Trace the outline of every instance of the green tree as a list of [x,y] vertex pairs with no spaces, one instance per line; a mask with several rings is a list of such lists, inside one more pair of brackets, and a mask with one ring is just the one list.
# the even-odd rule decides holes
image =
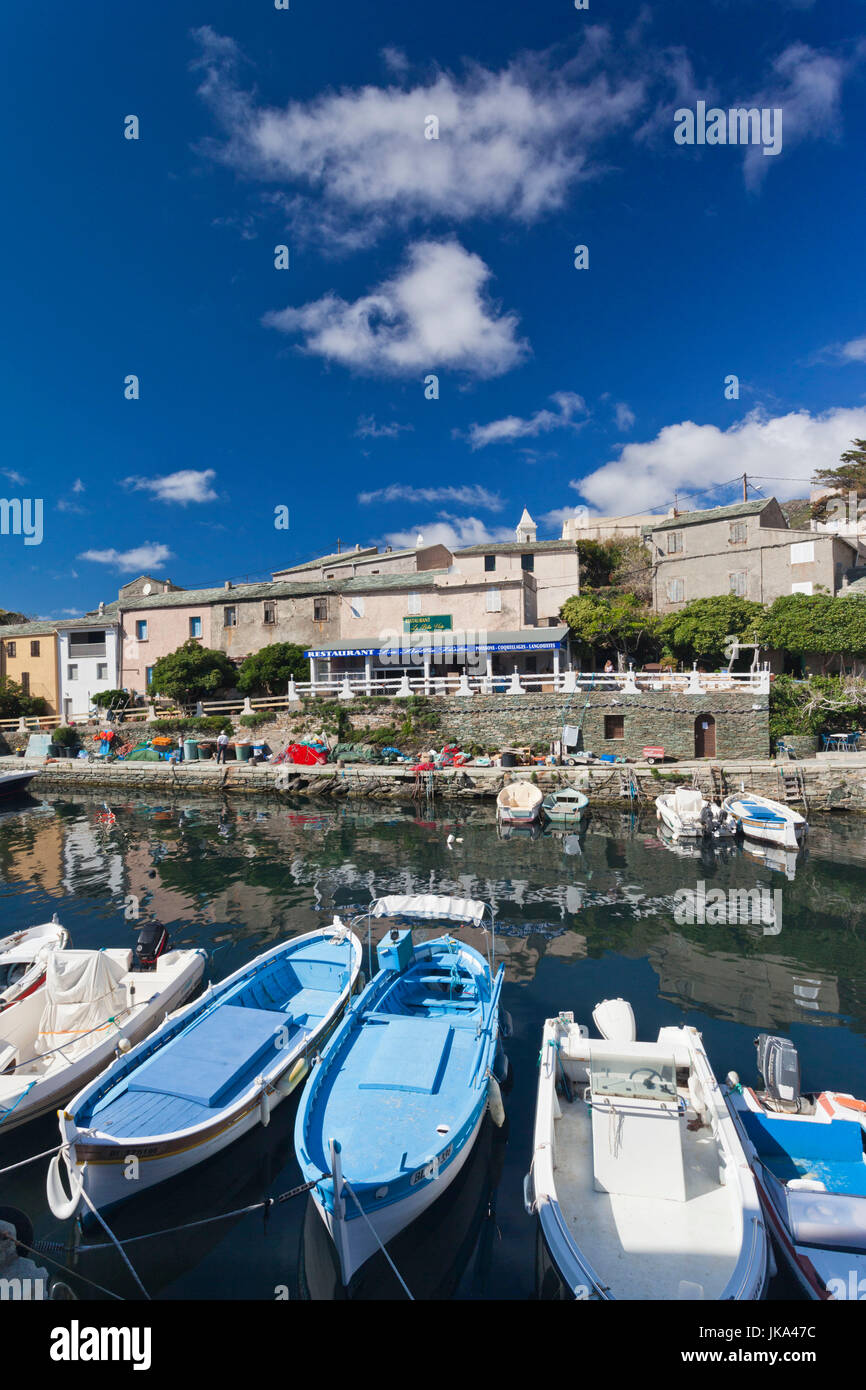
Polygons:
[[679,610],[664,617],[659,623],[659,635],[665,651],[686,664],[701,660],[718,666],[726,660],[727,638],[733,636],[752,641],[765,612],[763,604],[729,594],[694,600]]
[[244,692],[262,691],[270,695],[284,694],[291,676],[298,680],[309,680],[309,661],[304,655],[304,649],[295,643],[283,642],[269,645],[247,657],[240,666],[237,681],[238,688]]
[[850,449],[842,453],[839,466],[831,469],[820,469],[816,471],[812,480],[814,484],[821,485],[833,489],[831,494],[816,501],[812,508],[812,517],[817,520],[824,520],[835,515],[839,509],[841,500],[843,508],[847,503],[849,493],[854,493],[859,507],[860,500],[866,497],[866,439],[854,439]]
[[759,628],[761,644],[798,656],[814,653],[822,657],[822,667],[825,672],[833,660],[866,656],[866,597],[860,595],[792,594],[777,598],[764,615]]
[[562,605],[561,616],[573,631],[577,643],[584,652],[613,651],[626,657],[641,654],[654,647],[658,618],[631,593],[614,593],[610,597],[587,594],[572,596]]
[[202,647],[197,639],[190,638],[174,652],[157,660],[154,665],[149,690],[183,702],[198,700],[220,689],[234,686],[237,678],[236,668],[223,652]]
[[48,703],[41,697],[26,695],[21,685],[7,678],[1,678],[0,683],[0,718],[12,718],[48,714]]
[[606,587],[611,583],[611,575],[618,557],[617,553],[610,543],[591,540],[581,540],[577,542],[580,582],[582,589],[592,589]]

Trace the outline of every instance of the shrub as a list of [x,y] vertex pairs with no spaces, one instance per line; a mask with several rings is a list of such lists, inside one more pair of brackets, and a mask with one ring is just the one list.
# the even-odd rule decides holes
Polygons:
[[240,716],[239,723],[243,726],[250,729],[256,729],[269,722],[273,719],[273,714],[263,713],[244,714]]
[[134,704],[128,692],[121,689],[114,689],[97,692],[91,696],[91,703],[98,708],[106,707],[113,704],[123,707]]
[[77,745],[79,741],[78,733],[76,728],[65,725],[61,725],[54,730],[51,737],[53,742],[58,746],[69,747]]

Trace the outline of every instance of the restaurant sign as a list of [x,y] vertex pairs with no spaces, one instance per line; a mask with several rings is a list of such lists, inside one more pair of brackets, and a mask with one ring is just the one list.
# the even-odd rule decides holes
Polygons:
[[451,631],[453,627],[453,619],[451,615],[433,615],[429,616],[417,616],[403,617],[403,629],[405,633],[437,631]]

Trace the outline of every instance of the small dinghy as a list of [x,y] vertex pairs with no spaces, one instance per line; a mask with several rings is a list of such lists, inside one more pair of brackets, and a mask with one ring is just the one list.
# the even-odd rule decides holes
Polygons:
[[[295,1147],[305,1181],[316,1183],[312,1196],[337,1249],[344,1285],[374,1252],[404,1229],[445,1191],[463,1167],[476,1141],[488,1104],[498,1126],[505,1118],[495,1075],[503,966],[493,978],[492,967],[476,950],[449,935],[416,945],[410,930],[392,928],[377,945],[379,971],[355,1001],[313,1070],[297,1114]],[[483,902],[427,895],[416,897],[385,897],[372,903],[368,917],[448,922],[482,926],[488,911],[493,955],[492,912]]]
[[589,804],[588,798],[584,793],[573,787],[559,788],[542,800],[542,809],[547,820],[556,825],[573,823],[583,815]]
[[737,824],[727,811],[715,803],[706,801],[697,789],[678,787],[673,793],[663,794],[656,798],[657,817],[667,828],[676,839],[713,839],[734,838],[737,833]]
[[602,1300],[756,1299],[762,1296],[768,1272],[767,1242],[755,1185],[736,1130],[706,1056],[700,1035],[693,1027],[662,1027],[655,1042],[636,1042],[633,1014],[624,1000],[601,1003],[592,1015],[604,1038],[596,1041],[567,1012],[546,1021],[543,1036],[531,1170],[525,1181],[526,1211],[537,1214],[548,1256],[571,1298]]
[[529,824],[539,819],[543,798],[540,788],[530,781],[519,780],[507,783],[497,795],[497,819],[504,824]]
[[795,850],[802,844],[809,826],[804,817],[792,807],[751,793],[727,796],[721,805],[738,823],[747,837]]
[[[69,1200],[49,1171],[49,1201],[56,1215],[71,1215],[85,1190],[93,1205],[104,1210],[193,1166],[226,1148],[258,1124],[268,1125],[271,1111],[304,1079],[312,1056],[337,1022],[357,982],[363,949],[357,937],[337,919],[330,927],[290,939],[255,958],[166,1021],[151,1038],[118,1060],[70,1103],[60,1120],[63,1154],[73,1196]],[[136,1161],[136,1182],[128,1181],[130,1159]]]
[[16,932],[0,940],[0,1013],[26,998],[44,984],[48,957],[52,951],[65,948],[68,943],[68,933],[60,924],[55,914],[51,922]]
[[761,1033],[757,1039],[758,1069],[764,1079],[764,1092],[742,1086],[736,1073],[727,1074],[726,1099],[753,1170],[761,1202],[776,1246],[803,1291],[811,1300],[862,1299],[866,1281],[866,1102],[839,1092],[801,1093],[799,1058],[791,1040]]
[[177,1008],[200,983],[207,954],[201,949],[164,952],[150,969],[135,969],[132,949],[54,950],[48,954],[45,985],[0,1016],[0,1131],[12,1128],[57,1107],[106,1066],[116,1052],[148,1035],[167,1011]]

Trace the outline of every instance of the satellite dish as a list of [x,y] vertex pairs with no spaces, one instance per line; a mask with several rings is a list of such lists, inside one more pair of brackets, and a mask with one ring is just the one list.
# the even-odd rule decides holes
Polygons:
[[152,586],[150,583],[146,583],[143,587],[142,591],[144,595],[149,595],[152,591]]

